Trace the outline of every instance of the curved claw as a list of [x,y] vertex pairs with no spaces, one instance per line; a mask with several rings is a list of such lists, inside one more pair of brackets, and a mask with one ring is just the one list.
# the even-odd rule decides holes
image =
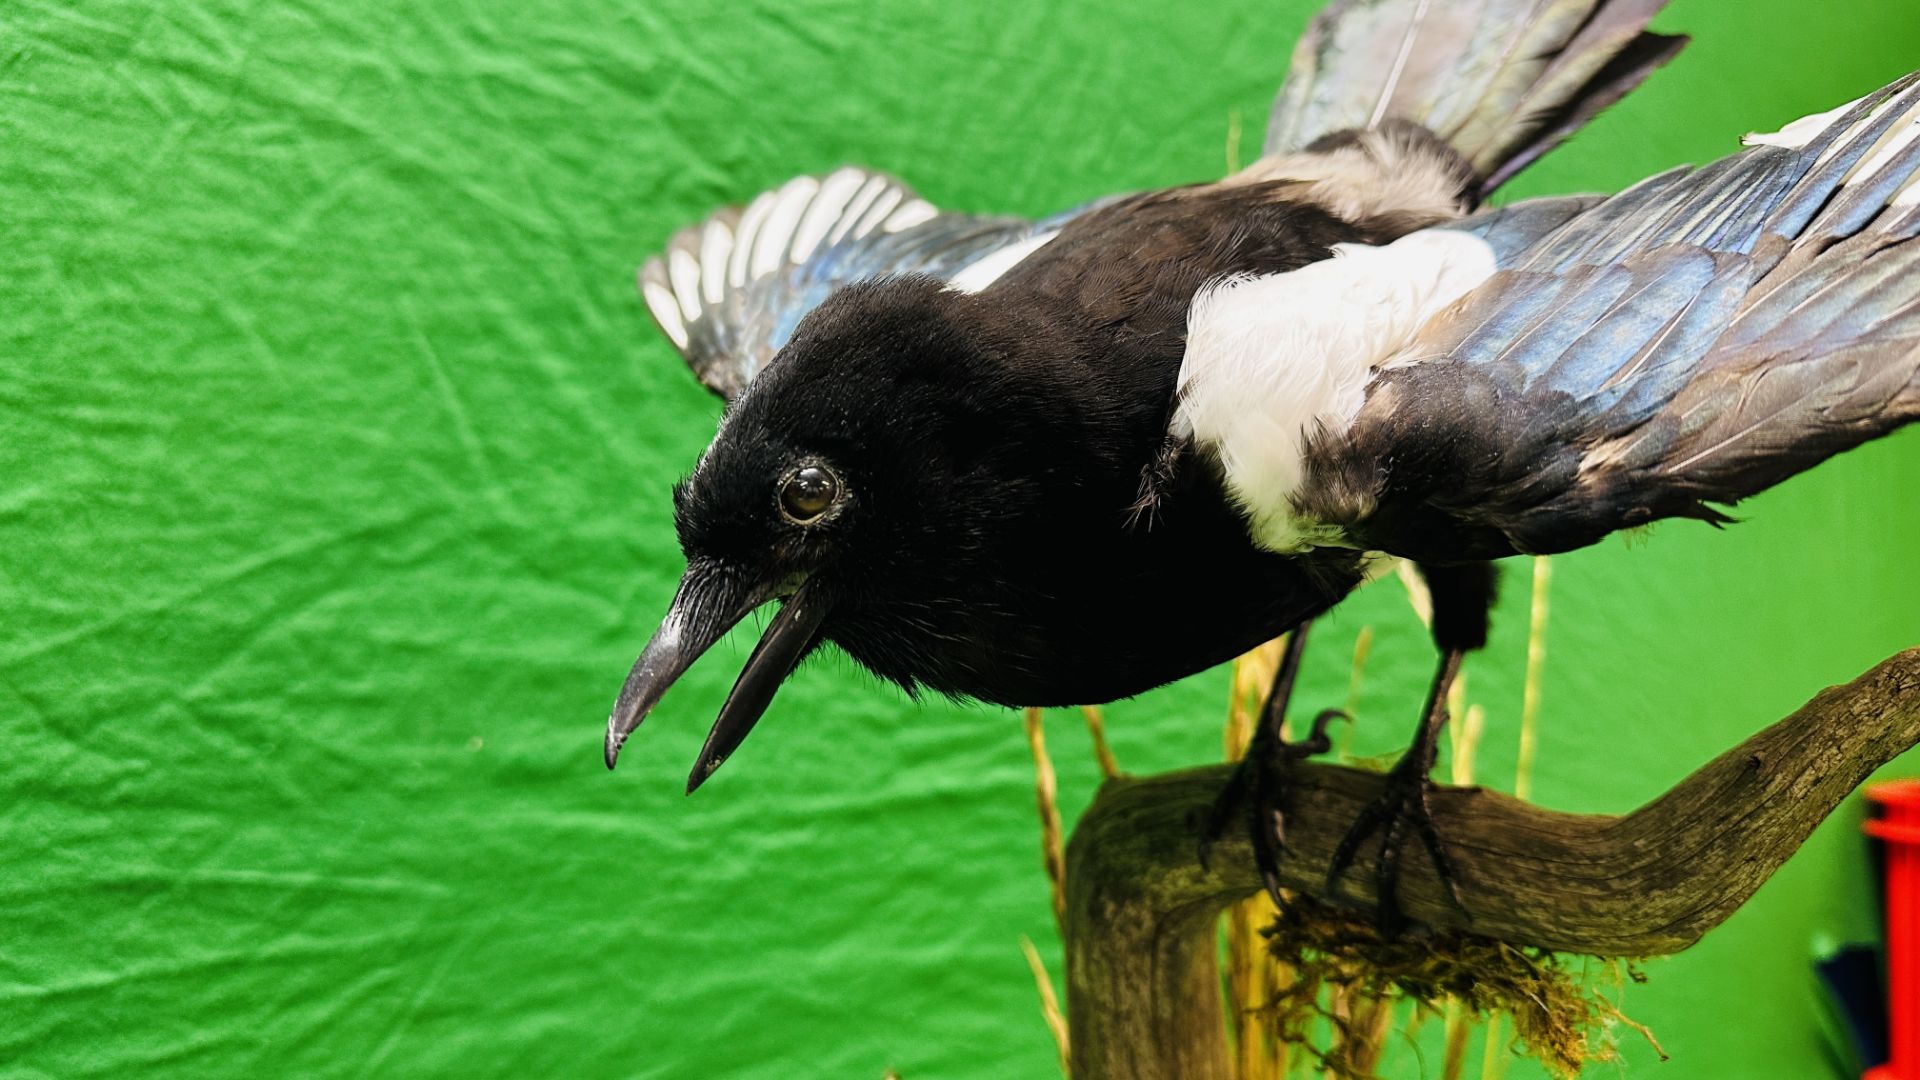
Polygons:
[[1328,725],[1336,720],[1343,721],[1351,725],[1355,722],[1353,716],[1343,708],[1328,708],[1320,711],[1313,719],[1308,737],[1298,742],[1282,744],[1291,756],[1301,758],[1329,752],[1332,747],[1331,739],[1327,732]]
[[1327,728],[1334,720],[1352,720],[1343,709],[1325,709],[1315,716],[1308,737],[1295,743],[1282,740],[1270,724],[1257,727],[1252,743],[1212,805],[1198,845],[1198,859],[1203,871],[1210,871],[1210,850],[1223,834],[1237,809],[1242,815],[1263,884],[1276,904],[1281,904],[1279,862],[1286,849],[1284,800],[1287,775],[1291,763],[1331,749]]

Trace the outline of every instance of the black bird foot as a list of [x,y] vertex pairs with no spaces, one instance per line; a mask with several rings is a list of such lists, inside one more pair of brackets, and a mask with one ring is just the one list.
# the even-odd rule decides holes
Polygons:
[[1280,901],[1279,860],[1285,849],[1285,806],[1292,767],[1296,762],[1331,749],[1327,727],[1333,720],[1352,720],[1342,709],[1325,709],[1314,718],[1308,737],[1292,743],[1281,738],[1274,723],[1259,724],[1247,751],[1212,805],[1199,845],[1198,857],[1203,870],[1208,868],[1211,848],[1225,833],[1236,811],[1242,813],[1263,883],[1277,905]]
[[1336,850],[1330,862],[1325,888],[1330,898],[1336,894],[1340,878],[1351,865],[1361,845],[1376,832],[1383,832],[1376,870],[1376,920],[1381,933],[1390,940],[1396,937],[1407,923],[1397,897],[1403,850],[1411,832],[1421,839],[1452,904],[1464,917],[1468,914],[1460,898],[1452,861],[1435,827],[1431,812],[1430,795],[1435,785],[1426,772],[1431,763],[1403,760],[1387,774],[1385,787],[1375,801],[1362,812]]

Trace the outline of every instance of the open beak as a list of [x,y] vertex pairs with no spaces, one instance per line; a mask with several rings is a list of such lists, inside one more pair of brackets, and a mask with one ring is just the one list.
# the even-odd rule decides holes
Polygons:
[[[608,721],[604,751],[607,768],[613,768],[624,743],[670,686],[709,648],[756,607],[770,598],[765,588],[742,587],[735,579],[702,567],[690,566],[660,627],[646,645],[621,690]],[[778,687],[817,640],[828,605],[805,582],[784,603],[754,649],[714,723],[687,785],[689,794],[700,786],[742,742],[766,709]]]

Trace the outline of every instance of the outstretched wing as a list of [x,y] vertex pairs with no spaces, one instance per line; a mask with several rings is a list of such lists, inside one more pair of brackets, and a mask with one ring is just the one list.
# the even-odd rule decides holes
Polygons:
[[958,288],[979,288],[1050,236],[1068,215],[1038,223],[1010,217],[990,217],[940,211],[893,178],[848,166],[822,177],[802,176],[757,197],[743,209],[726,209],[675,235],[664,253],[649,260],[639,271],[639,289],[657,323],[705,386],[729,399],[737,395],[789,339],[802,317],[838,288],[867,278],[915,272],[953,280]]
[[1424,328],[1377,377],[1350,429],[1315,441],[1306,501],[1346,505],[1347,528],[1359,542],[1418,557],[1462,558],[1575,549],[1616,530],[1672,516],[1727,521],[1711,504],[1730,504],[1920,416],[1920,83],[1912,76],[1858,104],[1806,123],[1702,170],[1661,175],[1586,211],[1500,262],[1497,273]]
[[[1437,562],[1572,550],[1622,528],[1674,516],[1726,521],[1712,504],[1731,504],[1920,414],[1920,79],[1914,75],[1851,106],[1803,121],[1705,169],[1665,172],[1607,200],[1524,203],[1354,255],[1349,291],[1381,297],[1367,312],[1350,306],[1322,320],[1362,320],[1382,329],[1356,346],[1365,357],[1348,393],[1334,385],[1317,402],[1289,431],[1260,433],[1243,419],[1252,396],[1243,385],[1231,410],[1213,363],[1193,352],[1208,330],[1197,302],[1181,413],[1197,446],[1212,452],[1263,543],[1280,550],[1341,543]],[[1316,371],[1356,363],[1319,352]]]

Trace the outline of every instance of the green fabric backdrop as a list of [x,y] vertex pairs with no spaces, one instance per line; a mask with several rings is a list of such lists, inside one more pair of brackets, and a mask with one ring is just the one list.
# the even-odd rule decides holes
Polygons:
[[[1217,176],[1236,116],[1249,150],[1311,0],[1235,0],[1215,5],[807,0],[730,7],[593,0],[486,3],[26,2],[0,8],[0,959],[0,1076],[843,1076],[1046,1077],[1054,1065],[1017,939],[1029,934],[1059,966],[1036,851],[1029,762],[1014,714],[935,702],[917,707],[828,658],[801,674],[741,756],[694,800],[679,795],[684,773],[747,644],[738,639],[696,670],[609,776],[598,760],[605,707],[679,573],[665,489],[706,442],[718,407],[681,369],[633,296],[632,268],[678,225],[787,177],[853,160],[897,171],[945,206],[1042,213],[1101,193]],[[1920,638],[1920,434],[1906,432],[1755,501],[1727,533],[1683,524],[1558,561],[1537,798],[1558,808],[1623,811],[1819,689]],[[1661,25],[1697,34],[1689,53],[1510,194],[1617,188],[1651,171],[1728,152],[1737,133],[1836,105],[1920,63],[1920,19],[1909,0],[1676,2]],[[1806,1079],[1819,1073],[1806,955],[1814,935],[1867,936],[1872,916],[1856,806],[1838,815],[1744,912],[1625,1000],[1677,1059],[1657,1076]],[[1361,749],[1382,752],[1404,739],[1431,657],[1395,585],[1374,589],[1321,631],[1302,700],[1338,701],[1353,634],[1370,623],[1380,635],[1362,709]],[[1144,772],[1217,757],[1224,678],[1217,671],[1109,711],[1122,765]],[[1471,664],[1471,694],[1491,713],[1481,775],[1511,776],[1527,596],[1515,574],[1491,651]],[[1063,714],[1052,735],[1069,812],[1085,804],[1096,779],[1082,731]],[[1652,1076],[1650,1051],[1628,1039],[1628,1074]],[[1421,1074],[1403,1047],[1395,1075]]]

